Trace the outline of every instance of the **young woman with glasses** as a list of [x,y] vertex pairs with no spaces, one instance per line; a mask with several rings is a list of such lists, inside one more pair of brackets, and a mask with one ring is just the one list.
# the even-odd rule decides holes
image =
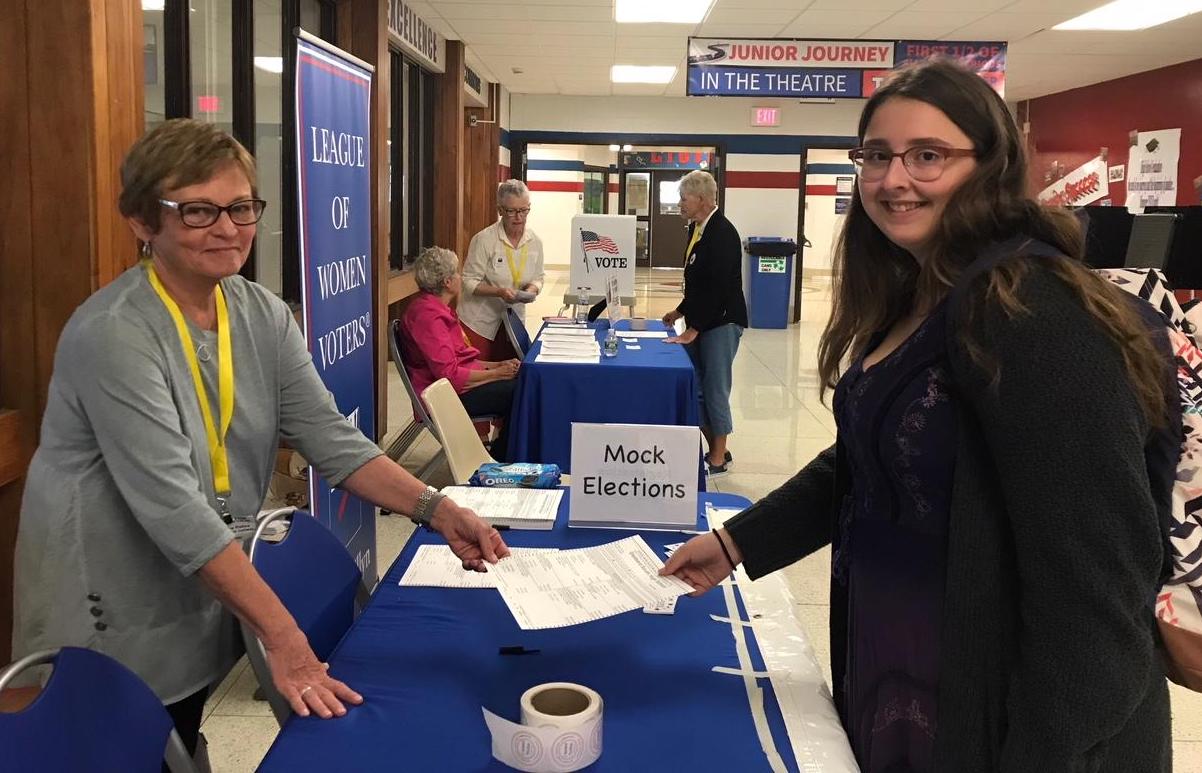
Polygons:
[[281,435],[300,451],[332,484],[394,511],[413,513],[445,536],[466,567],[475,569],[508,553],[499,535],[470,511],[438,496],[387,457],[340,413],[319,377],[288,304],[240,275],[266,203],[256,197],[254,159],[238,142],[209,123],[178,118],[161,124],[137,142],[123,161],[119,208],[143,247],[143,260],[86,300],[70,318],[59,340],[40,441],[26,478],[16,549],[14,656],[66,645],[92,647],[116,658],[143,678],[164,702],[189,750],[195,748],[206,694],[222,679],[240,653],[226,612],[236,614],[253,629],[266,648],[274,683],[298,715],[339,716],[362,698],[329,674],[286,608],[251,566],[236,535],[251,531],[263,502]]
[[1030,198],[1023,140],[1003,101],[978,76],[949,61],[934,61],[897,72],[865,105],[852,157],[859,179],[836,251],[833,311],[821,338],[817,365],[824,389],[833,389],[837,441],[793,478],[711,534],[696,537],[675,553],[665,568],[704,592],[742,562],[751,579],[775,571],[829,544],[832,548],[830,632],[834,702],[862,771],[1168,771],[1171,766],[1169,700],[1157,655],[1152,603],[1166,568],[1162,533],[1181,441],[1171,355],[1160,325],[1082,265],[1082,236],[1071,214],[1042,208]]

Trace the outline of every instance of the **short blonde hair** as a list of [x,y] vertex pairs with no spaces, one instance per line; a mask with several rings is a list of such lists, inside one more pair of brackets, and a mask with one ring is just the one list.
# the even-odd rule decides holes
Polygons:
[[692,170],[679,181],[678,190],[682,196],[686,194],[696,196],[710,203],[716,203],[717,197],[717,184],[713,176],[708,172],[701,170]]
[[118,202],[120,213],[126,217],[136,217],[157,233],[160,227],[161,200],[165,191],[204,182],[212,178],[226,163],[233,163],[245,174],[252,190],[252,196],[257,196],[257,180],[254,158],[238,141],[215,125],[188,118],[178,118],[164,122],[140,138],[127,153],[121,167],[122,190]]
[[454,252],[446,248],[434,246],[423,250],[414,263],[414,278],[419,289],[425,292],[438,294],[442,292],[448,279],[455,275],[459,268],[459,259]]
[[509,179],[499,184],[497,189],[496,198],[496,204],[498,208],[502,207],[505,198],[511,196],[519,198],[529,197],[530,192],[527,186],[523,181],[515,179]]

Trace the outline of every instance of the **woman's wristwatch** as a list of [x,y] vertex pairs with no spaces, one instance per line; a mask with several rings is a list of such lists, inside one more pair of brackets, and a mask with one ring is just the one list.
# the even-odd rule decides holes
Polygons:
[[438,503],[447,497],[433,487],[427,486],[423,492],[419,495],[415,509],[410,518],[417,525],[429,527]]

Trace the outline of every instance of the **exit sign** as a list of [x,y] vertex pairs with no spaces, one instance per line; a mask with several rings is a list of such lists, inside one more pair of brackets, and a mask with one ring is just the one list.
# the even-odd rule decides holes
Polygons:
[[754,107],[752,110],[752,126],[761,127],[772,127],[779,126],[780,120],[780,109],[777,107]]

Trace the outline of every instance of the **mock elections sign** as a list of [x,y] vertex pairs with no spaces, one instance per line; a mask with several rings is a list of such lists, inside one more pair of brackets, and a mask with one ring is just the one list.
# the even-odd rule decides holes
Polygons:
[[[333,47],[315,45],[303,37],[297,40],[295,75],[298,194],[298,239],[305,338],[318,372],[344,418],[374,441],[375,423],[370,174],[370,112],[371,68]],[[310,508],[312,515],[339,537],[369,581],[376,579],[375,512],[372,505],[332,486],[310,466]]]
[[571,444],[572,482],[570,489],[569,525],[605,527],[694,529],[697,517],[698,481],[697,467],[700,450],[700,430],[695,426],[573,423]]
[[791,39],[754,39],[688,38],[687,96],[733,96],[847,99],[870,97],[889,72],[899,67],[937,56],[954,58],[976,72],[1003,97],[1007,46],[1004,42]]

